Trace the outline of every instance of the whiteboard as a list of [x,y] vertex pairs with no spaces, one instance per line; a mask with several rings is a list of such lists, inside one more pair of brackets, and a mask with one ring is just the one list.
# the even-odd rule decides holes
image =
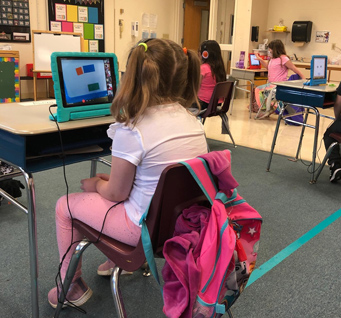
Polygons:
[[81,34],[75,33],[58,32],[46,31],[32,31],[33,43],[33,71],[44,72],[51,72],[51,64],[50,57],[53,52],[81,52],[82,45],[82,38]]

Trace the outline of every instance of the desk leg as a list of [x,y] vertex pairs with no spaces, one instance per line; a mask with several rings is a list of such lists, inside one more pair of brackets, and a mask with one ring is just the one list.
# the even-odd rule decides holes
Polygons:
[[250,97],[249,112],[249,117],[251,120],[252,106],[253,100],[254,94],[253,96],[254,92],[254,85],[253,81],[250,80]]
[[37,99],[37,73],[33,73],[33,83],[34,97],[34,101],[38,100]]
[[96,176],[97,170],[97,163],[99,162],[109,167],[111,167],[111,162],[103,158],[99,157],[91,160],[91,164],[90,177],[92,177]]
[[96,176],[97,170],[97,163],[98,159],[96,158],[97,159],[92,159],[91,162],[90,174],[90,178],[92,178],[92,177]]
[[31,290],[32,317],[37,318],[39,317],[38,294],[38,258],[37,239],[36,216],[35,190],[34,185],[33,178],[32,174],[26,172],[20,168],[22,172],[25,179],[27,190],[28,204],[28,208],[27,212],[28,216],[29,247],[30,261]]
[[303,139],[306,125],[309,113],[309,109],[306,109],[305,112],[306,112],[305,114],[303,123],[300,136],[299,142],[295,158],[294,162],[295,161],[297,161],[299,156],[299,152],[300,154]]
[[317,153],[318,137],[319,130],[320,116],[319,112],[316,108],[312,110],[315,112],[316,117],[315,126],[314,143],[313,147],[312,166],[312,174],[310,183],[315,183],[315,179],[314,177],[315,171],[316,153]]
[[274,150],[276,143],[276,141],[280,124],[283,115],[284,109],[285,111],[285,107],[286,106],[282,107],[278,116],[278,118],[275,130],[272,144],[269,156],[267,167],[267,171],[270,171],[270,167]]

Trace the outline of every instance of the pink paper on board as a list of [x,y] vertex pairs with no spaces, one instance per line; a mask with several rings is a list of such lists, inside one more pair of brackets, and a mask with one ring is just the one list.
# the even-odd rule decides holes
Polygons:
[[62,32],[73,32],[73,23],[71,22],[62,22]]

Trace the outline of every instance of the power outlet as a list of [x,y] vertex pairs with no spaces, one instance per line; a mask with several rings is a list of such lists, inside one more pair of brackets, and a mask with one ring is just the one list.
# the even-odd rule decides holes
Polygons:
[[335,50],[336,46],[336,43],[332,43],[332,50]]

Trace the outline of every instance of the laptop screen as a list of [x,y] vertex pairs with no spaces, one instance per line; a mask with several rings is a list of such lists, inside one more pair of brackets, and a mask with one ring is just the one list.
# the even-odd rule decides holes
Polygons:
[[86,53],[72,52],[68,53],[62,52],[54,52],[51,56],[51,66],[57,104],[57,120],[62,121],[101,116],[110,114],[110,107],[116,92],[118,81],[117,61],[115,55],[110,53]]

